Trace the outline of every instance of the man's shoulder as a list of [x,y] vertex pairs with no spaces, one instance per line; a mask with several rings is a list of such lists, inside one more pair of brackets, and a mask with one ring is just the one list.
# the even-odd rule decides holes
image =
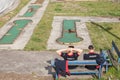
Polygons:
[[61,55],[62,56],[66,56],[68,54],[66,52],[62,52]]

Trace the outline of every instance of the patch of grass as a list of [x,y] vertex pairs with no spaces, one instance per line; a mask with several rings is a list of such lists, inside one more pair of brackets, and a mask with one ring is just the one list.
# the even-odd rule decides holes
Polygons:
[[[119,6],[120,7],[119,3],[115,3],[106,1],[98,1],[94,2],[90,1],[86,1],[80,2],[71,1],[69,2],[63,2],[59,3],[53,2],[55,3],[50,3],[49,8],[51,9],[48,9],[48,12],[52,12],[53,14],[60,15],[68,15],[66,16],[71,15],[86,16],[111,16],[109,17],[113,16],[118,17],[120,16],[119,12],[120,14],[120,10]],[[58,5],[60,5],[59,7],[60,11],[59,12],[56,10],[54,9],[58,8]]]
[[112,80],[119,80],[120,79],[120,75],[118,69],[117,71],[114,67],[110,67],[108,71],[105,75],[103,75],[104,80],[108,80],[110,78]]
[[119,48],[120,46],[120,37],[119,32],[120,26],[119,28],[120,24],[120,23],[87,23],[87,25],[92,41],[92,42],[95,46],[96,50],[99,50],[100,48],[105,49],[110,49],[111,47],[111,43],[113,39],[115,42],[118,46]]
[[60,4],[58,4],[55,9],[56,12],[60,12],[62,9],[62,5]]
[[45,1],[43,0],[36,0],[36,2],[34,3],[41,4]]
[[35,28],[34,33],[31,38],[28,44],[26,45],[25,50],[39,50],[37,51],[41,50],[45,50],[47,45],[47,41],[49,37],[52,26],[52,18],[54,17],[47,14],[44,14],[44,16],[41,21],[37,26],[37,28]]
[[20,0],[20,3],[17,8],[12,11],[11,11],[8,13],[0,17],[0,27],[1,27],[8,21],[18,13],[29,1],[30,0]]

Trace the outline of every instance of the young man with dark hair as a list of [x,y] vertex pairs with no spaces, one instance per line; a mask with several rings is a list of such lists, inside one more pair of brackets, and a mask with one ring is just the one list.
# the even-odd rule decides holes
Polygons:
[[89,54],[94,54],[95,52],[94,53],[94,49],[93,45],[89,45],[88,47],[89,51]]
[[[88,54],[84,54],[84,60],[95,60],[99,57],[99,53],[98,55],[94,50],[94,46],[93,45],[89,45],[88,47],[89,51]],[[88,69],[95,70],[93,69],[99,68],[99,66],[89,65],[84,66]]]

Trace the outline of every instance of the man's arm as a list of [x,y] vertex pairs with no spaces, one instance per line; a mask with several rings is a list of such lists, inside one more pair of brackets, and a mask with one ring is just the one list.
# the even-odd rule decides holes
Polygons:
[[62,49],[55,51],[60,55],[62,55],[60,54],[68,49]]
[[81,49],[73,49],[73,50],[78,52],[78,56],[79,55],[84,51]]

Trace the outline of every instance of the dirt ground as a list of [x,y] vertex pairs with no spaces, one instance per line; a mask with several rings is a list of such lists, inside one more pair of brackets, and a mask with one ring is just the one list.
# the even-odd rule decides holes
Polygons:
[[[0,80],[56,80],[52,77],[54,76],[38,76],[34,74],[23,74],[9,73],[0,73]],[[80,76],[73,76],[74,75],[64,78],[66,77],[60,77],[60,80],[91,80],[91,77],[88,78],[89,77],[84,75],[81,76],[82,77],[84,78],[80,78]],[[84,77],[88,77],[86,78]]]
[[0,80],[54,80],[52,76],[38,76],[34,74],[23,74],[9,73],[0,73]]

